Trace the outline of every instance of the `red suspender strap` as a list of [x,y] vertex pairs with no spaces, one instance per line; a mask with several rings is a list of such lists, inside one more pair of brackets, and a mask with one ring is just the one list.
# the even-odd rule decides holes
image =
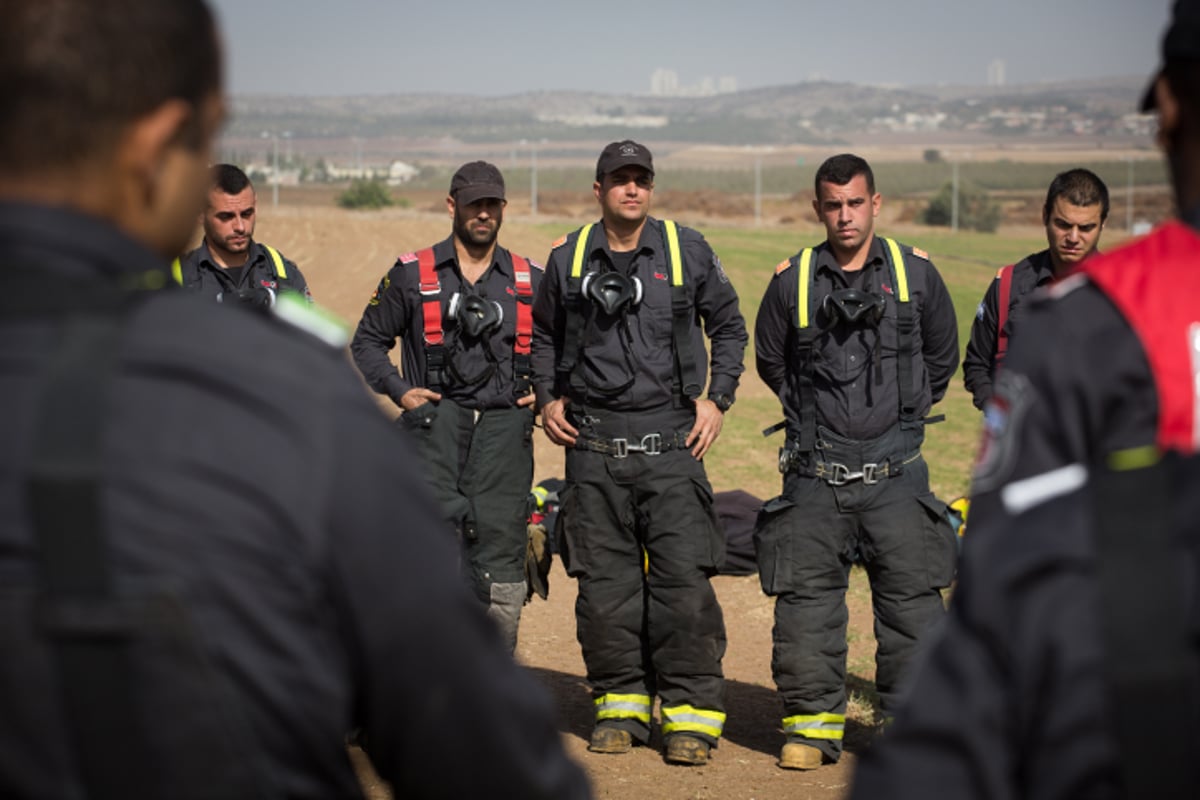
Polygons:
[[1014,269],[1014,265],[1009,265],[1002,268],[997,275],[999,285],[996,350],[995,363],[999,364],[1004,360],[1007,351],[1009,335],[1006,329],[1006,325],[1010,308],[1011,292]]
[[423,299],[422,304],[424,323],[424,339],[426,345],[441,345],[443,341],[443,334],[441,312],[441,289],[435,268],[435,260],[432,248],[428,248],[417,253],[419,272],[419,290]]
[[516,312],[516,333],[514,345],[514,353],[525,355],[531,353],[532,326],[532,304],[533,294],[529,262],[515,253],[511,255],[515,278],[515,289],[517,297]]

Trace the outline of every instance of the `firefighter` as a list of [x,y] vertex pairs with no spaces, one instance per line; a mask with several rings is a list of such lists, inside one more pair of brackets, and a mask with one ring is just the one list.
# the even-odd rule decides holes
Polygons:
[[958,362],[956,317],[947,289],[925,252],[875,235],[873,225],[882,205],[869,164],[856,155],[831,156],[816,172],[813,209],[827,230],[828,240],[779,264],[765,293],[756,322],[755,345],[759,376],[782,400],[788,440],[779,453],[784,492],[763,506],[755,535],[762,589],[776,598],[772,672],[783,701],[785,742],[778,765],[790,769],[813,769],[840,757],[845,726],[846,592],[852,562],[862,561],[870,581],[876,621],[876,682],[884,717],[894,712],[901,677],[921,635],[943,615],[941,591],[954,575],[956,543],[943,503],[930,494],[928,469],[921,455],[926,414],[944,394]]
[[169,265],[188,243],[204,206],[212,142],[224,115],[219,42],[213,16],[203,0],[3,0],[0,13],[0,379],[6,408],[0,419],[0,616],[0,796],[7,798],[349,798],[363,795],[345,744],[348,730],[362,729],[373,764],[398,797],[588,797],[585,775],[566,758],[548,696],[511,658],[458,576],[455,558],[405,443],[366,395],[338,340],[303,299],[281,297],[272,310],[217,306],[175,287]]
[[[503,176],[495,166],[478,160],[461,166],[452,178],[446,204],[453,228],[450,237],[420,252],[402,255],[381,281],[364,310],[350,347],[355,361],[370,386],[402,408],[400,424],[414,436],[421,453],[429,483],[463,549],[469,581],[514,652],[522,607],[526,600],[527,502],[533,475],[532,432],[534,417],[530,377],[531,306],[543,272],[541,267],[497,244],[506,202]],[[398,338],[402,343],[401,368],[398,372],[388,355]]]
[[[598,753],[624,753],[650,739],[653,699],[660,696],[666,761],[686,765],[706,763],[724,728],[722,660],[726,642],[722,613],[709,580],[723,559],[724,542],[713,511],[713,497],[702,460],[721,432],[724,415],[734,402],[747,337],[736,294],[715,254],[698,232],[649,215],[655,175],[651,152],[641,143],[627,140],[609,144],[599,156],[593,187],[602,219],[556,241],[534,308],[534,379],[545,432],[552,442],[567,448],[565,483],[556,525],[564,567],[578,581],[577,630],[595,702],[595,723],[588,749]],[[711,345],[711,366],[705,346],[706,333]]]
[[1042,215],[1049,247],[1001,269],[986,291],[977,309],[963,361],[963,379],[977,409],[982,409],[991,395],[996,369],[1004,359],[1013,332],[1019,325],[1031,293],[1073,272],[1097,250],[1109,209],[1108,187],[1091,170],[1076,168],[1057,175],[1049,186]]
[[207,204],[202,216],[204,238],[200,246],[175,261],[172,266],[174,279],[187,289],[219,302],[228,299],[251,305],[270,307],[280,292],[295,292],[312,301],[305,278],[296,265],[271,246],[256,242],[253,237],[257,218],[256,193],[248,177],[240,168],[230,164],[216,164],[211,167]]
[[1177,0],[1162,46],[1164,64],[1143,99],[1142,110],[1158,112],[1158,142],[1165,152],[1180,219],[1089,262],[1029,310],[987,408],[987,449],[973,479],[972,534],[964,543],[962,571],[947,626],[890,731],[860,762],[852,797],[1131,797],[1188,798],[1195,796],[1198,711],[1195,586],[1197,582],[1196,463],[1176,464],[1171,450],[1194,455],[1198,442],[1196,332],[1200,316],[1200,0]]

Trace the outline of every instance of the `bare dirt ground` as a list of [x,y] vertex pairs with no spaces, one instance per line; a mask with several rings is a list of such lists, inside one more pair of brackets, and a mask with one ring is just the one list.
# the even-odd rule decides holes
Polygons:
[[[718,576],[714,582],[725,615],[729,645],[725,661],[728,719],[726,735],[708,766],[693,768],[669,766],[662,761],[657,735],[651,746],[623,756],[599,756],[585,751],[592,711],[573,615],[576,587],[555,561],[549,602],[536,598],[524,611],[517,655],[556,699],[565,746],[589,772],[597,797],[661,799],[674,798],[778,798],[800,796],[821,800],[832,800],[846,794],[855,756],[869,737],[862,724],[852,724],[848,732],[849,753],[839,763],[808,773],[787,772],[774,765],[784,738],[779,730],[781,711],[770,676],[772,606],[754,577]],[[418,208],[348,213],[327,202],[331,195],[291,194],[285,187],[279,208],[271,208],[269,192],[260,192],[260,221],[255,237],[276,247],[299,264],[319,302],[353,324],[379,280],[400,253],[431,244],[449,235],[449,216],[432,212],[440,206],[436,197]],[[851,689],[861,697],[871,693],[873,645],[868,596],[864,581],[858,576],[851,594]],[[512,203],[502,237],[506,246],[541,260],[549,251],[552,238],[521,222],[519,203]],[[562,454],[538,432],[536,436],[537,479],[562,473]],[[372,800],[390,797],[386,787],[371,773],[360,752],[355,754]],[[564,217],[595,212],[592,204],[563,209]],[[870,720],[869,702],[858,701],[866,710],[855,716]],[[766,391],[765,387],[746,386],[743,391]],[[564,218],[563,232],[576,224]]]

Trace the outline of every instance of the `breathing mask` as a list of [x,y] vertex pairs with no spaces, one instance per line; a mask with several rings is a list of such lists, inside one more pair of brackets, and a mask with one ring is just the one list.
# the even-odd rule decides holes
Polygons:
[[468,338],[477,339],[499,329],[503,321],[503,310],[498,302],[490,301],[475,294],[455,292],[451,298],[447,314],[450,319],[456,320],[461,330]]
[[631,277],[618,272],[611,271],[602,273],[592,272],[584,276],[581,288],[583,295],[588,297],[608,315],[613,316],[621,311],[635,308],[642,300],[643,288],[640,279],[635,276]]
[[837,290],[826,296],[822,302],[822,310],[829,319],[839,319],[849,325],[856,326],[877,327],[885,312],[886,301],[883,295],[851,288]]

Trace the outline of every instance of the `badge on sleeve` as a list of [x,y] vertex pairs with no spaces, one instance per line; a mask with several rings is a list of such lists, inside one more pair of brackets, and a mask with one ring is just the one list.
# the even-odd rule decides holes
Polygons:
[[971,493],[975,494],[995,491],[1007,482],[1012,474],[1018,454],[1018,439],[1024,418],[1033,401],[1034,393],[1027,377],[1009,370],[1001,370],[997,375],[994,387],[994,394],[985,406],[981,445],[973,471]]
[[723,268],[723,266],[718,256],[714,252],[713,256],[712,263],[717,273],[719,280],[723,283],[728,284],[729,280]]
[[369,300],[369,306],[378,306],[380,302],[380,297],[387,289],[390,285],[390,280],[386,274],[379,283],[375,291]]

